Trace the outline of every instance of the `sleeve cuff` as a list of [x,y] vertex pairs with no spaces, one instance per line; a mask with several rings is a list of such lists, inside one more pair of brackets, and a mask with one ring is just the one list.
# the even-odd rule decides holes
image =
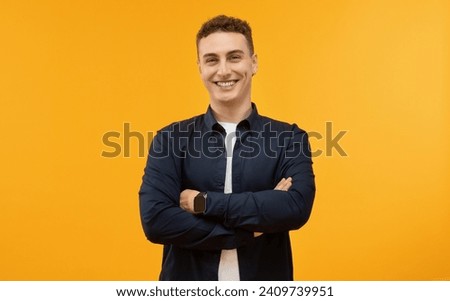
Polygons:
[[208,190],[207,194],[206,203],[206,210],[203,215],[209,217],[216,218],[222,221],[225,219],[225,215],[227,206],[229,199],[229,193],[228,195],[223,193],[215,192],[209,192]]

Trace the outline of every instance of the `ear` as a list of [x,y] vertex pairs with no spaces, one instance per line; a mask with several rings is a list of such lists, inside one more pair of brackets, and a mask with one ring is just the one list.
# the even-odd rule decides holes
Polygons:
[[200,75],[202,72],[201,66],[199,60],[197,60],[197,65]]
[[252,75],[255,75],[258,70],[258,61],[257,54],[253,54],[252,57]]

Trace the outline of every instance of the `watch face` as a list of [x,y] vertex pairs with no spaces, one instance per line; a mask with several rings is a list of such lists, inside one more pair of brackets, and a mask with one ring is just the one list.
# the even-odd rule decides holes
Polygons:
[[206,207],[206,200],[204,196],[201,193],[195,197],[194,200],[194,212],[197,213],[201,213],[205,211]]

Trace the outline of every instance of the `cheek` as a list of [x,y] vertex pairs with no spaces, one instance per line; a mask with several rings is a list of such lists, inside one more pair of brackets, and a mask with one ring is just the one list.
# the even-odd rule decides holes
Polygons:
[[206,69],[202,69],[201,76],[202,81],[206,84],[208,83],[212,75],[212,74],[211,70]]
[[206,85],[208,84],[208,78],[204,72],[201,73],[201,78],[202,82]]
[[245,65],[244,67],[243,65],[241,69],[240,67],[239,73],[243,76],[247,78],[252,76],[253,72],[253,66],[251,65]]

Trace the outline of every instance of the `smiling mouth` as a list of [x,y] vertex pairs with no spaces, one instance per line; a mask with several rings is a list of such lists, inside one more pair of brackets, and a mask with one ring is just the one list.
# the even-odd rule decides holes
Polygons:
[[214,82],[217,86],[222,87],[230,87],[235,85],[238,81],[239,80],[232,80],[230,81],[218,81]]

